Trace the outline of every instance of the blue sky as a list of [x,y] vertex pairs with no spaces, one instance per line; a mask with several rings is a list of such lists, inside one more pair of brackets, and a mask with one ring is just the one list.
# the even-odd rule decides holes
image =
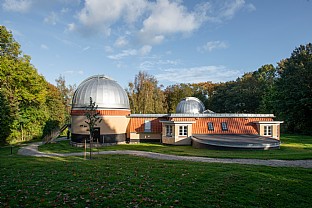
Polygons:
[[152,1],[142,0],[15,0],[0,0],[0,24],[5,26],[12,31],[14,37],[22,46],[22,51],[32,57],[32,63],[49,82],[55,85],[55,80],[60,75],[64,75],[68,84],[78,84],[90,75],[104,74],[114,79],[124,87],[129,83],[140,70],[144,70],[156,77],[160,83],[166,86],[177,83],[193,83],[206,81],[221,82],[233,80],[247,72],[254,71],[266,63],[275,65],[282,59],[289,57],[292,51],[301,44],[312,42],[312,0],[197,0],[156,0]]

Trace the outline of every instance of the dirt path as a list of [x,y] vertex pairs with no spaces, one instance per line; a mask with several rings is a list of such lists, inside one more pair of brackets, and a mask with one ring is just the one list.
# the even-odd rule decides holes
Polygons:
[[[273,160],[251,159],[236,159],[216,158],[212,158],[189,156],[184,156],[170,155],[158,153],[148,152],[143,151],[123,150],[118,150],[114,151],[102,151],[98,154],[106,155],[117,154],[138,156],[156,159],[167,160],[175,160],[192,161],[199,162],[216,163],[241,164],[256,165],[260,165],[276,167],[293,167],[312,168],[312,160]],[[84,154],[83,152],[75,153],[67,153],[63,154],[59,153],[44,153],[38,151],[38,146],[41,145],[41,142],[36,142],[24,147],[23,147],[18,150],[18,154],[27,156],[44,157],[54,157],[79,156],[83,156]]]

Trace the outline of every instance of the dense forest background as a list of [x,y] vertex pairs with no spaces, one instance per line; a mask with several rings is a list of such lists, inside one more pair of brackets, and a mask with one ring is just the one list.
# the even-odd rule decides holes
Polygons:
[[[292,52],[290,57],[282,60],[275,67],[271,64],[264,65],[255,71],[247,73],[233,81],[222,83],[203,82],[199,83],[184,83],[172,85],[165,87],[161,85],[155,77],[143,71],[139,72],[135,77],[133,82],[130,82],[126,90],[129,97],[132,113],[174,113],[177,105],[181,99],[191,96],[197,97],[205,104],[206,108],[218,113],[272,113],[276,115],[277,119],[285,122],[282,126],[285,132],[312,134],[312,43],[301,45]],[[57,85],[55,86],[47,82],[43,76],[39,74],[36,69],[30,62],[31,58],[27,55],[22,55],[21,46],[15,41],[11,32],[7,30],[5,26],[0,26],[0,143],[13,143],[36,138],[41,138],[52,130],[64,124],[69,122],[70,104],[76,86],[66,85],[65,78],[61,76],[56,80]]]

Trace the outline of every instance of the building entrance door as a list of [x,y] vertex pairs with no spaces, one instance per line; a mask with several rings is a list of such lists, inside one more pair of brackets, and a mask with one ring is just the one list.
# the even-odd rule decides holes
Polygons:
[[93,141],[96,141],[94,142],[99,141],[100,141],[100,129],[101,128],[98,127],[94,128],[93,135]]

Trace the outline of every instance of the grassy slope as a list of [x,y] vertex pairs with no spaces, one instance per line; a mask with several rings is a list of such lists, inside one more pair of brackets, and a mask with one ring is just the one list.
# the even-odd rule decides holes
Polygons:
[[213,164],[179,161],[164,161],[124,155],[93,155],[97,158],[90,160],[84,160],[80,157],[52,158],[45,158],[25,157],[7,154],[8,150],[1,150],[0,155],[0,207],[127,207],[256,207],[310,207],[312,203],[310,192],[312,185],[312,170],[299,168],[280,168],[244,165],[224,164]]
[[[156,152],[160,153],[180,155],[199,156],[209,157],[226,158],[246,158],[269,159],[284,159],[288,160],[301,159],[312,159],[312,136],[290,135],[283,135],[281,139],[282,143],[280,150],[257,151],[251,150],[238,150],[234,151],[224,150],[218,150],[196,149],[190,146],[175,146],[155,144],[128,144],[105,147],[100,148],[101,151],[110,150],[136,150]],[[83,148],[76,148],[69,145],[68,141],[60,142],[59,143],[46,145],[39,147],[40,151],[47,152],[55,152],[62,153],[75,152],[79,152],[83,151]]]

